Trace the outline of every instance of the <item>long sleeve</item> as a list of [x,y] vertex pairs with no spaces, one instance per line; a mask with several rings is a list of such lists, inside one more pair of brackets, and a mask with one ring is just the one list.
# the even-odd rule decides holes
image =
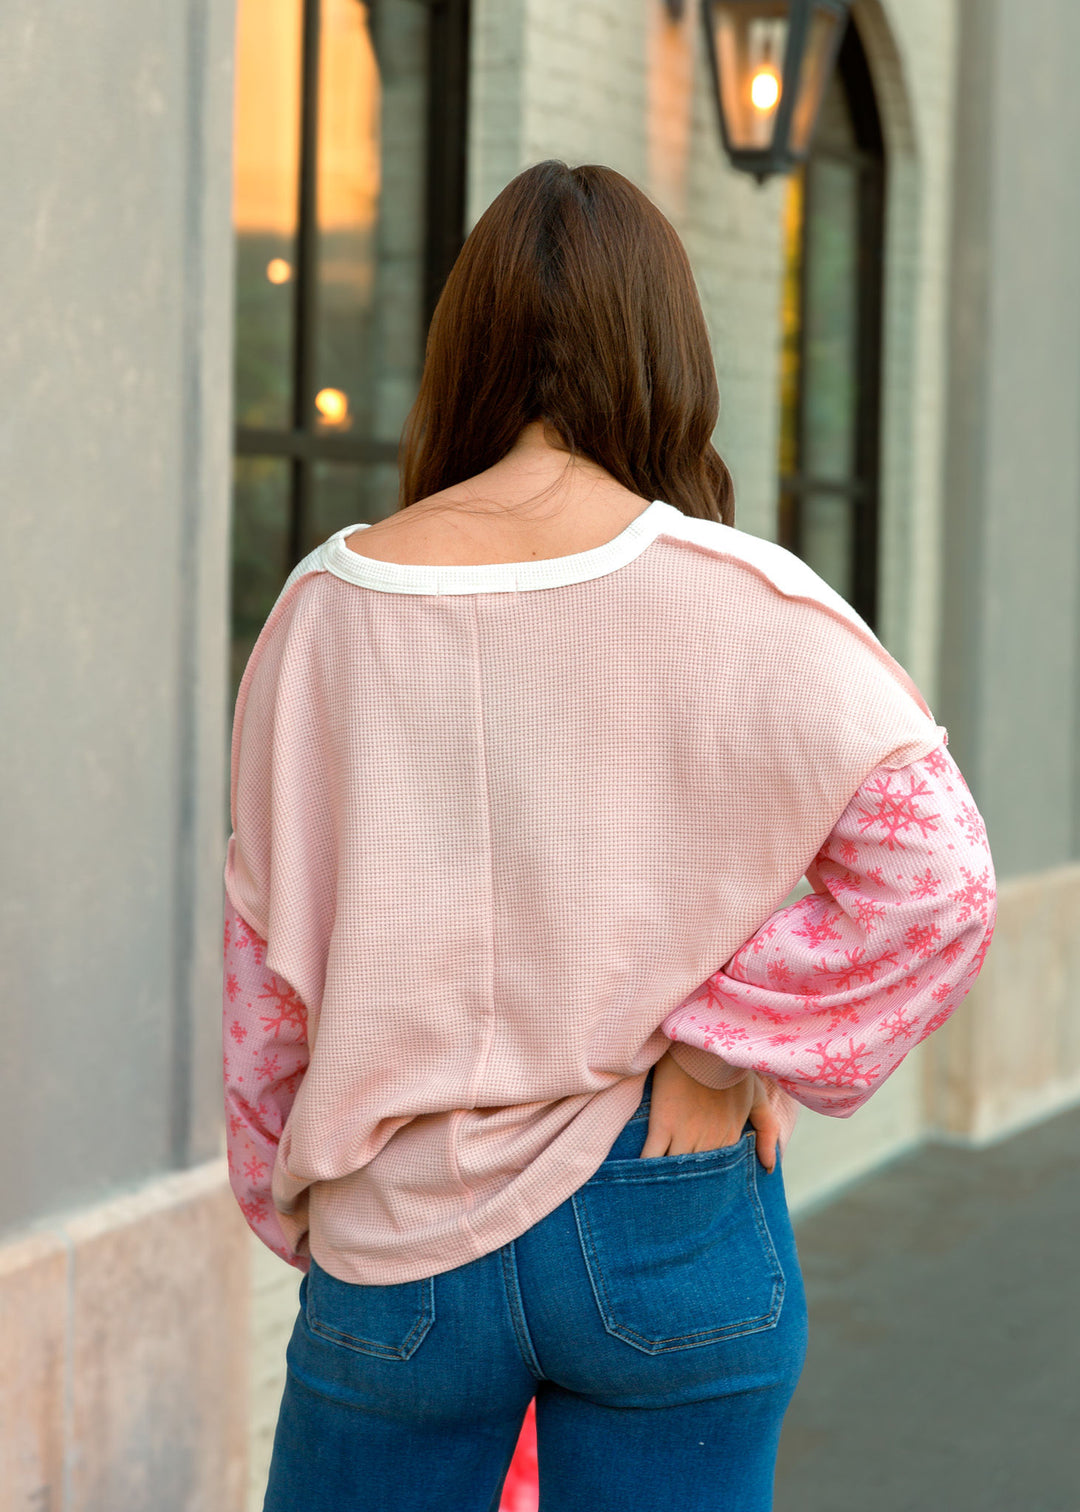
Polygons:
[[232,1190],[251,1229],[270,1249],[297,1268],[307,1272],[311,1257],[295,1252],[284,1235],[271,1197],[271,1179],[280,1137],[309,1061],[306,1007],[291,986],[266,967],[266,943],[238,913],[226,893],[224,917],[223,1058],[228,1166]]
[[[899,770],[881,765],[864,781],[805,873],[814,891],[773,914],[737,952],[664,1020],[663,1032],[686,1052],[699,1052],[684,1068],[708,1084],[724,1085],[744,1069],[756,1070],[801,1104],[823,1114],[847,1118],[867,1100],[918,1043],[946,1022],[975,982],[991,940],[996,914],[996,884],[985,827],[958,767],[943,745]],[[718,1058],[715,1081],[700,1071],[702,1051]]]

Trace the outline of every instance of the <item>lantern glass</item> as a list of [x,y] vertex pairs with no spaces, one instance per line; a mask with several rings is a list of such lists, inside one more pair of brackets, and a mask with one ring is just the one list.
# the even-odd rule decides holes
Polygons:
[[830,75],[833,58],[839,39],[841,16],[832,8],[817,6],[811,15],[801,64],[799,81],[792,119],[790,147],[793,155],[798,158],[805,157],[810,145],[821,104]]
[[716,61],[725,128],[730,147],[736,151],[759,151],[771,148],[783,86],[783,76],[789,24],[790,0],[722,0],[711,7]]

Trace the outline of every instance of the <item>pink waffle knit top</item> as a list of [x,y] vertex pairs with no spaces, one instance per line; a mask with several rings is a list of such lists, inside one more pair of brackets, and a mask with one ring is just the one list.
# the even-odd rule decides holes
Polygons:
[[[496,1249],[553,1210],[595,1172],[640,1099],[647,1071],[668,1048],[692,1077],[719,1088],[756,1069],[781,1117],[783,1150],[799,1106],[846,1118],[965,997],[981,965],[994,925],[994,874],[982,819],[918,689],[849,605],[794,555],[771,543],[655,500],[613,540],[593,550],[548,560],[479,566],[410,566],[361,557],[344,544],[360,524],[339,530],[293,569],[260,635],[241,681],[233,728],[230,838],[225,868],[224,1068],[230,1176],[246,1218],[263,1240],[301,1270],[311,1258],[344,1281],[385,1284],[426,1277]],[[804,874],[814,891],[782,907]]]

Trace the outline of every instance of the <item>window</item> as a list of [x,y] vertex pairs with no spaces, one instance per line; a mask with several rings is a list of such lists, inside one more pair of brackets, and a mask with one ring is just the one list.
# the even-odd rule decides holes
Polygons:
[[884,217],[884,151],[868,66],[854,23],[849,23],[821,113],[810,159],[788,182],[786,207],[781,416],[779,542],[801,556],[874,626],[877,609],[878,485],[881,303]]
[[350,523],[381,518],[396,507],[398,438],[418,383],[429,316],[464,235],[464,154],[469,0],[241,0],[238,13],[234,215],[236,235],[235,473],[234,477],[231,668],[233,697],[259,631],[292,565],[333,531]]

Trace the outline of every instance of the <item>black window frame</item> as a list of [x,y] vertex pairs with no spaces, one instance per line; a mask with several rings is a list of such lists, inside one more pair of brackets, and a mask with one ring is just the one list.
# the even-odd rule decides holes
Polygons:
[[[321,462],[396,463],[398,443],[323,433],[316,426],[315,341],[318,293],[316,176],[317,164],[321,0],[302,0],[300,140],[297,191],[297,223],[292,315],[293,346],[291,423],[288,429],[236,425],[234,446],[236,457],[279,457],[290,462],[290,500],[287,571],[303,558],[317,465]],[[465,239],[470,0],[414,0],[428,11],[427,90],[422,287],[422,342],[447,275]],[[371,10],[380,0],[369,0]]]
[[[826,158],[851,164],[858,172],[856,405],[854,474],[846,480],[818,478],[797,469],[780,477],[779,543],[802,555],[801,502],[814,492],[849,498],[853,506],[853,528],[850,603],[872,628],[876,625],[879,598],[880,466],[886,179],[887,167],[883,133],[868,62],[853,19],[848,24],[836,61],[837,76],[849,104],[856,142],[855,150],[843,151],[819,142],[811,147],[810,160]],[[796,422],[796,458],[805,456],[805,358],[806,322],[800,312]],[[812,175],[803,169],[802,245],[800,257],[799,311],[806,309],[807,228],[813,212]]]

